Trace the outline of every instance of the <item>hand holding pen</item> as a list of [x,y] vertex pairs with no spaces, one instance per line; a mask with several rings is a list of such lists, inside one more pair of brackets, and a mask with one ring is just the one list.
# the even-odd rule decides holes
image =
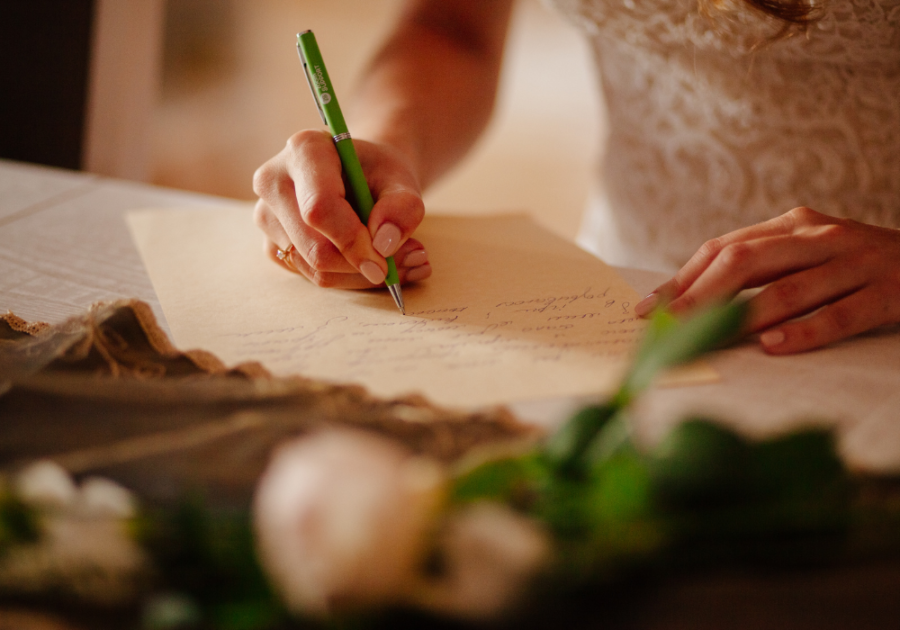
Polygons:
[[[254,177],[254,189],[260,198],[256,205],[255,220],[266,236],[266,250],[272,258],[284,257],[280,261],[322,287],[367,288],[390,285],[420,280],[432,275],[427,253],[421,243],[409,237],[425,215],[417,180],[401,154],[389,147],[358,140],[351,140],[375,201],[366,220],[353,191],[331,133],[318,130],[304,130],[292,136],[284,150],[258,169]],[[392,256],[396,262],[396,276],[392,279],[387,258]]]

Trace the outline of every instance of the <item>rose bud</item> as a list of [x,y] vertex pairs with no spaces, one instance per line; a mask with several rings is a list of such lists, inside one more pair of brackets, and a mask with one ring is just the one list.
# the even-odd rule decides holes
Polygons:
[[438,546],[443,568],[441,574],[429,582],[419,593],[419,604],[426,608],[459,617],[475,619],[491,619],[510,611],[526,592],[533,578],[551,562],[552,548],[549,535],[536,521],[519,514],[502,504],[491,502],[483,502],[468,506],[449,517],[440,537]]
[[444,500],[446,482],[442,468],[436,462],[415,456],[395,442],[362,431],[334,430],[295,440],[277,450],[257,488],[254,509],[255,528],[260,561],[291,611],[320,616],[346,610],[376,607],[402,601],[415,579],[427,551],[436,518]]

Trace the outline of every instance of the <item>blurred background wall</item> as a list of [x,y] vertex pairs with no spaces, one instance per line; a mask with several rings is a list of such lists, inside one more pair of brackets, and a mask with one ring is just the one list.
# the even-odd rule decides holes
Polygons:
[[[150,176],[153,183],[243,199],[254,199],[250,182],[255,168],[282,149],[287,138],[298,129],[321,126],[294,48],[295,33],[308,28],[314,29],[338,92],[349,96],[363,66],[386,33],[402,3],[398,0],[166,0],[165,32],[161,87],[153,121]],[[598,143],[595,85],[586,46],[574,29],[536,0],[519,0],[508,46],[498,110],[487,135],[468,160],[431,190],[426,198],[427,208],[454,212],[527,211],[561,235],[572,237],[577,230]]]
[[16,160],[36,162],[74,169],[80,168],[83,145],[82,130],[85,116],[90,59],[89,53],[94,7],[93,0],[72,0],[63,4],[49,0],[34,0],[30,2],[7,2],[0,2],[0,114],[0,156]]
[[0,157],[138,180],[148,180],[152,121],[158,93],[166,0],[5,0],[0,3]]
[[[0,119],[0,157],[52,165],[240,199],[253,200],[251,182],[254,169],[281,150],[287,138],[297,130],[321,125],[294,49],[295,33],[308,28],[314,29],[336,86],[346,103],[366,63],[394,21],[404,0],[6,0],[0,3]],[[486,136],[468,159],[425,195],[428,209],[466,213],[526,210],[557,233],[571,238],[577,231],[599,140],[595,78],[591,72],[587,47],[576,32],[537,0],[518,0],[505,60],[497,111]]]

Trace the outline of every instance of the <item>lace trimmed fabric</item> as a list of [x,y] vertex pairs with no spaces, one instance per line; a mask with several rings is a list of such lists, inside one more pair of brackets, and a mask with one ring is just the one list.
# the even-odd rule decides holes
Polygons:
[[342,427],[370,430],[398,441],[414,452],[450,463],[476,448],[522,443],[537,439],[537,429],[519,422],[507,409],[458,410],[441,408],[416,395],[381,400],[359,386],[331,383],[295,376],[275,377],[257,362],[229,367],[206,350],[178,351],[157,323],[148,304],[133,299],[96,304],[84,314],[57,325],[31,324],[12,314],[0,315],[0,492],[3,474],[35,460],[49,457],[73,474],[101,474],[122,483],[148,501],[180,501],[190,489],[203,488],[208,500],[227,505],[247,505],[273,448],[302,432]]
[[900,227],[900,0],[827,0],[821,17],[806,33],[775,39],[783,25],[738,0],[729,0],[711,13],[702,13],[697,0],[547,0],[589,37],[600,78],[609,130],[596,188],[578,240],[609,263],[671,271],[683,264],[705,240],[779,215],[801,204],[825,213],[889,227]]

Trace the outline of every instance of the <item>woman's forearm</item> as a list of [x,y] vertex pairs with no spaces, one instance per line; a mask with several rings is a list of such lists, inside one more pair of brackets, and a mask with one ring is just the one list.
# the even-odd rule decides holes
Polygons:
[[351,107],[355,136],[392,145],[405,154],[423,189],[433,182],[457,162],[475,142],[488,123],[495,101],[505,38],[514,0],[412,0],[404,12],[400,21],[368,68]]

